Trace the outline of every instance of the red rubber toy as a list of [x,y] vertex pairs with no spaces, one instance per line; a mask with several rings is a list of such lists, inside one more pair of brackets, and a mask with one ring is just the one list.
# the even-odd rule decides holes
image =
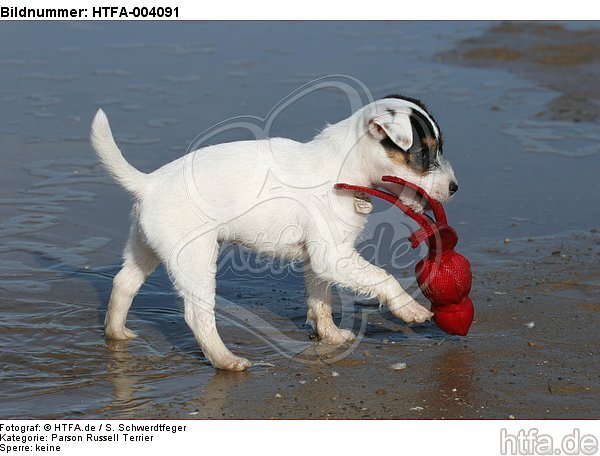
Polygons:
[[399,208],[420,225],[420,229],[414,232],[409,238],[412,248],[416,248],[424,240],[429,249],[428,255],[421,260],[415,267],[417,281],[423,293],[432,303],[431,310],[434,314],[433,319],[440,328],[450,334],[463,336],[467,335],[474,316],[474,307],[469,295],[472,283],[472,275],[469,261],[454,250],[458,240],[457,232],[447,224],[447,218],[442,204],[428,195],[421,187],[394,176],[383,176],[382,181],[395,183],[413,190],[427,201],[434,215],[435,221],[424,214],[418,213],[400,201],[398,196],[387,192],[371,188],[342,183],[336,184],[334,188],[366,193],[385,200]]

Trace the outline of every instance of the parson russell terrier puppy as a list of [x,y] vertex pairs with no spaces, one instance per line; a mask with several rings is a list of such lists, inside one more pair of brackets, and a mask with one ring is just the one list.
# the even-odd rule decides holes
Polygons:
[[[397,317],[407,322],[424,322],[432,316],[431,312],[416,302],[388,272],[369,263],[355,251],[354,244],[365,224],[371,204],[360,196],[332,189],[336,181],[366,186],[380,186],[397,193],[401,188],[381,181],[383,175],[394,175],[421,186],[434,198],[446,202],[458,188],[452,168],[442,154],[442,135],[438,125],[420,100],[391,95],[363,107],[345,120],[327,126],[310,142],[302,143],[282,138],[235,142],[209,146],[189,153],[149,174],[142,173],[124,159],[113,138],[107,118],[101,110],[95,116],[91,130],[91,144],[102,163],[119,184],[133,195],[132,223],[122,268],[115,277],[105,322],[106,338],[125,339],[136,337],[124,324],[133,299],[146,279],[162,261],[184,303],[185,319],[206,356],[214,367],[233,371],[245,370],[252,365],[249,361],[233,354],[224,344],[217,331],[215,317],[216,265],[220,243],[225,242],[238,243],[259,253],[303,262],[308,309],[307,317],[322,341],[331,344],[341,344],[356,338],[350,330],[338,328],[332,318],[332,300],[328,289],[333,284],[379,299]],[[419,210],[425,209],[415,196],[402,193],[402,200]]]

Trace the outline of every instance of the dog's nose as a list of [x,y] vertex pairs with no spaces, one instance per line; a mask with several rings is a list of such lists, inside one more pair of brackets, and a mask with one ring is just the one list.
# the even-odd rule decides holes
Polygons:
[[450,194],[452,195],[458,190],[458,186],[456,182],[454,182],[454,181],[450,183],[449,188]]

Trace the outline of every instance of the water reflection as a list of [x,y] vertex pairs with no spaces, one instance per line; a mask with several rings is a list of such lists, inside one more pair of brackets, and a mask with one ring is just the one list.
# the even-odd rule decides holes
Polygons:
[[106,374],[113,387],[112,392],[113,401],[112,406],[116,408],[121,408],[129,405],[135,396],[135,388],[139,381],[139,376],[136,375],[132,367],[134,363],[134,357],[128,352],[127,347],[129,341],[108,341],[106,346],[108,353],[107,371]]

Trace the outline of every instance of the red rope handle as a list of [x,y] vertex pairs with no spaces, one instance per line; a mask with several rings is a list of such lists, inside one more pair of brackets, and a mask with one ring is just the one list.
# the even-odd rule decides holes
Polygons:
[[383,176],[382,181],[391,182],[414,189],[421,196],[425,198],[432,209],[436,220],[434,221],[424,214],[419,213],[400,201],[399,196],[383,191],[369,187],[355,185],[343,183],[338,183],[334,185],[335,189],[349,190],[366,193],[387,201],[397,207],[414,220],[421,226],[421,229],[416,231],[409,237],[412,247],[416,248],[420,243],[439,232],[440,228],[447,227],[447,219],[442,204],[430,197],[421,187],[394,176]]
[[433,224],[423,215],[418,213],[411,208],[401,202],[398,196],[374,188],[342,183],[338,183],[334,185],[334,189],[340,189],[349,190],[366,193],[387,201],[400,209],[418,223],[424,229],[428,228]]
[[382,176],[382,181],[395,183],[412,189],[416,191],[418,195],[425,198],[432,209],[436,220],[436,223],[440,225],[447,225],[447,218],[443,207],[440,202],[434,199],[426,192],[419,186],[398,177],[397,176]]

